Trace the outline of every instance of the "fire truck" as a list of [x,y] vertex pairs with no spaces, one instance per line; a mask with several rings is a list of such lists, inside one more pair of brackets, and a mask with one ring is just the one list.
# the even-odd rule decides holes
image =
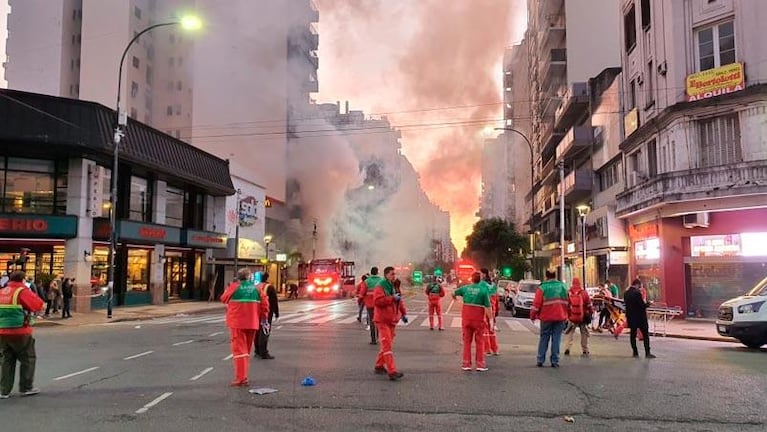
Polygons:
[[470,284],[472,275],[475,272],[479,270],[474,263],[468,260],[463,259],[455,262],[455,273],[458,285]]
[[354,261],[344,261],[340,258],[330,258],[328,259],[314,259],[306,263],[302,263],[298,265],[299,288],[305,291],[309,299],[320,298],[329,298],[334,297],[339,298],[355,295]]

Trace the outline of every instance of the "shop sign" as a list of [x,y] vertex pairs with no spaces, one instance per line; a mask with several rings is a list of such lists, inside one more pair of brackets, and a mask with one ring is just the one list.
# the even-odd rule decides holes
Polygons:
[[691,237],[691,257],[728,257],[741,255],[741,239],[739,234],[730,234],[728,235],[695,236]]
[[[257,241],[245,238],[240,238],[238,246],[238,257],[245,259],[258,259],[266,255],[265,250]],[[234,239],[230,239],[231,243],[234,244]],[[233,253],[230,255],[233,256]]]
[[89,216],[94,218],[102,215],[103,198],[103,185],[105,170],[103,167],[93,164],[88,164],[88,188],[87,192],[88,206],[87,212]]
[[255,225],[258,219],[257,215],[257,211],[258,201],[255,197],[251,196],[247,196],[247,197],[240,199],[238,204],[239,214],[239,227],[249,227]]
[[33,215],[5,214],[0,214],[0,236],[7,237],[53,238],[73,238],[77,236],[77,217],[73,216],[55,216]]
[[658,238],[654,238],[636,242],[635,241],[634,246],[635,258],[637,260],[658,260],[660,257],[660,242]]
[[187,246],[217,249],[225,249],[227,244],[227,237],[225,234],[187,229],[188,230],[184,230],[184,242]]
[[627,251],[609,251],[609,261],[610,265],[629,265],[629,255]]
[[96,218],[93,222],[93,240],[99,240],[108,241],[110,237],[111,232],[109,219],[105,218]]
[[283,253],[277,253],[275,259],[275,261],[280,262],[286,262],[287,260],[287,254]]
[[658,237],[658,227],[655,222],[636,225],[631,225],[629,229],[630,238],[633,240],[640,240],[654,238]]
[[147,243],[172,244],[179,245],[181,238],[181,233],[179,228],[167,226],[134,222],[134,221],[122,220],[118,222],[119,230],[119,238],[122,240],[132,240]]
[[745,80],[744,67],[743,63],[735,63],[689,75],[686,80],[686,91],[688,103],[689,102],[710,98],[739,91],[745,89]]
[[758,232],[754,233],[740,233],[741,247],[741,252],[742,256],[750,257],[757,256],[767,256],[767,232]]

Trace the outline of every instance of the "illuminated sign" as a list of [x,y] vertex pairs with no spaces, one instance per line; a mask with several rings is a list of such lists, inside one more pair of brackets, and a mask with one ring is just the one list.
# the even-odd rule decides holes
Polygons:
[[180,244],[181,236],[181,230],[177,228],[168,226],[141,223],[124,220],[118,221],[119,239],[139,241],[146,243],[175,244]]
[[277,253],[276,256],[275,261],[280,262],[286,262],[287,260],[287,254],[283,253]]
[[637,260],[658,260],[660,257],[660,242],[658,238],[653,238],[634,243],[634,255]]
[[729,235],[694,236],[690,238],[691,244],[691,256],[696,257],[716,257],[737,256],[741,255],[741,239],[739,234],[732,234]]
[[757,256],[767,256],[767,232],[760,232],[756,233],[740,233],[741,245],[741,255],[746,257]]
[[225,249],[227,245],[227,237],[225,234],[187,229],[183,234],[184,242],[187,246],[217,249]]
[[610,265],[629,265],[629,257],[628,252],[624,251],[609,251],[609,259]]
[[255,225],[257,219],[257,208],[258,200],[252,196],[248,196],[241,199],[238,204],[239,210],[239,223],[240,227],[249,227]]
[[32,215],[0,214],[0,236],[9,237],[49,237],[72,238],[77,236],[77,218],[74,216],[52,216]]
[[739,91],[745,89],[745,80],[744,67],[743,63],[734,63],[728,65],[700,72],[687,76],[686,83],[686,92],[688,102],[710,98]]

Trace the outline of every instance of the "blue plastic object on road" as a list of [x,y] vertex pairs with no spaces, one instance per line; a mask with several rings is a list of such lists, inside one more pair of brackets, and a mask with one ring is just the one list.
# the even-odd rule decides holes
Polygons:
[[310,376],[307,376],[301,383],[302,386],[312,386],[316,385],[316,383],[315,379]]

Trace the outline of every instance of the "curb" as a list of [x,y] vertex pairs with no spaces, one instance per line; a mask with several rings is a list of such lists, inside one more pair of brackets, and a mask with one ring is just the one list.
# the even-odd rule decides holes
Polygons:
[[739,343],[736,339],[727,337],[705,336],[688,335],[680,334],[668,334],[664,335],[660,333],[655,333],[651,332],[650,334],[655,337],[666,338],[670,338],[692,340],[698,340],[718,342]]
[[126,322],[160,318],[165,318],[172,317],[176,316],[180,314],[187,315],[198,315],[203,314],[209,312],[215,312],[219,310],[219,309],[224,310],[223,304],[221,308],[214,308],[198,309],[181,312],[171,312],[158,314],[140,315],[128,317],[116,318],[106,321],[109,322]]

